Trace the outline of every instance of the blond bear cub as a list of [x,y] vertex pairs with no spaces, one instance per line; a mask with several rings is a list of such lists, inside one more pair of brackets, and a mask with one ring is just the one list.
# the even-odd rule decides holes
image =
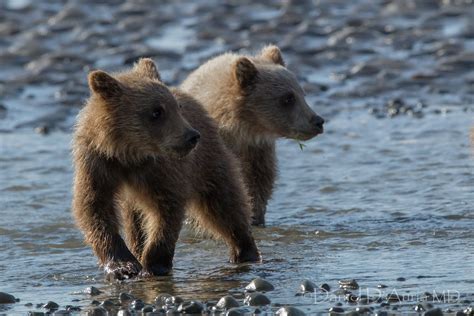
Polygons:
[[[141,59],[132,70],[113,75],[100,71],[90,73],[89,82],[91,97],[80,113],[74,135],[73,148],[75,169],[73,211],[76,221],[108,275],[118,278],[127,278],[140,274],[144,276],[168,274],[171,270],[175,247],[186,211],[203,229],[226,242],[230,249],[231,262],[260,261],[260,255],[250,230],[250,207],[237,162],[220,139],[216,126],[203,109],[194,99],[178,90],[168,88],[162,83],[154,63],[149,59]],[[120,237],[122,227],[128,244]]]
[[308,140],[323,132],[324,120],[309,107],[305,100],[305,94],[294,74],[287,69],[278,46],[269,45],[254,57],[230,53],[223,54],[210,60],[191,73],[180,88],[200,101],[213,119],[217,121],[220,133],[226,144],[240,160],[246,186],[251,198],[254,225],[265,225],[266,206],[273,190],[276,174],[275,140],[279,137],[283,137],[301,140]]

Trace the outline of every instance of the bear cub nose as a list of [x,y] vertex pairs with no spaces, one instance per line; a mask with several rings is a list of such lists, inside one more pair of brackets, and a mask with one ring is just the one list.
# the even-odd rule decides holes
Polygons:
[[191,130],[187,132],[185,138],[187,143],[193,146],[197,144],[200,138],[200,134],[198,131],[194,130]]
[[323,126],[324,122],[325,122],[323,118],[317,115],[314,115],[311,119],[311,124],[319,129],[323,130]]

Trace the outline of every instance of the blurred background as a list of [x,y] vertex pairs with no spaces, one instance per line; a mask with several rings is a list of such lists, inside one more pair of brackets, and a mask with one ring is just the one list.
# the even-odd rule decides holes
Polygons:
[[[230,291],[241,298],[243,285],[258,275],[274,283],[276,290],[268,294],[273,304],[267,309],[275,311],[280,303],[296,306],[309,313],[325,312],[336,303],[317,296],[294,296],[303,278],[337,287],[338,280],[355,277],[362,289],[375,289],[380,282],[388,286],[383,295],[396,289],[400,293],[423,294],[450,290],[460,292],[460,300],[436,303],[444,309],[459,310],[473,301],[474,259],[473,163],[468,134],[474,115],[474,3],[470,0],[382,0],[244,1],[0,0],[0,289],[22,299],[20,303],[0,306],[0,312],[21,313],[36,309],[36,305],[51,300],[63,306],[71,304],[87,308],[93,298],[80,292],[87,286],[96,285],[103,292],[97,299],[116,298],[119,292],[127,291],[149,302],[159,293],[167,292],[188,299],[215,300]],[[226,248],[222,244],[204,240],[186,228],[178,245],[174,275],[156,280],[116,284],[106,282],[89,247],[85,245],[70,216],[72,169],[70,155],[71,130],[77,113],[88,96],[86,75],[91,69],[118,70],[131,66],[140,56],[154,58],[167,85],[178,85],[189,73],[207,59],[225,51],[254,52],[270,42],[279,45],[289,68],[297,75],[314,109],[328,120],[325,134],[308,142],[303,152],[294,141],[283,140],[278,143],[280,174],[278,184],[268,210],[268,228],[254,230],[264,257],[264,264],[238,266],[227,264]],[[414,312],[415,299],[397,305],[400,310]],[[355,308],[341,299],[345,311]]]

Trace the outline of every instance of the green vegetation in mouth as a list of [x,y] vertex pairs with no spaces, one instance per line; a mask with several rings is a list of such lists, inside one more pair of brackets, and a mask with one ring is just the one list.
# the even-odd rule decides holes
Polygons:
[[296,140],[296,141],[298,144],[301,151],[303,151],[306,146],[306,145],[299,140]]

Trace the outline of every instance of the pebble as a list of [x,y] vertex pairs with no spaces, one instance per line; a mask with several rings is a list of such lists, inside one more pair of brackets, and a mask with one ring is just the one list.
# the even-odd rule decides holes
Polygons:
[[397,278],[397,281],[401,282],[406,281],[406,278],[402,277],[398,277],[400,278]]
[[443,313],[441,309],[439,308],[434,308],[436,309],[432,309],[424,313],[424,316],[443,316]]
[[264,279],[259,277],[257,277],[257,278],[251,281],[245,288],[246,291],[253,291],[266,292],[274,290],[274,286],[271,283]]
[[332,314],[337,314],[344,313],[344,309],[340,307],[332,307],[329,309],[329,313]]
[[93,296],[94,296],[98,295],[102,293],[102,291],[101,291],[97,288],[93,286],[89,287],[88,287],[82,291],[84,292],[82,293],[87,294]]
[[45,315],[44,312],[29,311],[27,314],[29,316],[43,316]]
[[163,306],[168,304],[171,303],[172,296],[169,294],[159,294],[155,299],[155,305],[158,306]]
[[108,311],[113,309],[114,307],[115,309],[115,304],[110,300],[104,300],[99,306],[104,308],[104,309],[108,310]]
[[177,310],[178,312],[188,314],[201,314],[205,308],[205,307],[201,302],[195,301],[187,301],[180,304]]
[[236,307],[239,307],[240,305],[236,299],[232,296],[231,295],[227,295],[223,297],[217,302],[216,307],[220,309],[228,309]]
[[92,309],[87,312],[87,316],[106,316],[108,315],[108,311],[104,308],[100,306],[99,306]]
[[359,286],[356,280],[354,279],[350,279],[346,280],[340,280],[339,283],[340,287],[347,290],[355,290],[359,288]]
[[320,286],[321,291],[325,292],[329,292],[330,290],[330,286],[327,284],[325,283]]
[[127,309],[121,309],[117,312],[117,316],[130,316],[133,314]]
[[315,292],[315,291],[317,287],[312,281],[308,280],[304,280],[300,285],[300,292],[305,293],[311,293]]
[[133,300],[130,304],[130,308],[134,310],[141,310],[145,305],[143,301],[139,299],[137,299]]
[[298,308],[290,306],[286,306],[279,309],[276,313],[276,315],[283,316],[305,316],[306,314]]
[[253,292],[246,296],[245,301],[244,299],[244,304],[250,306],[261,306],[270,304],[271,302],[269,298],[263,294],[258,292]]
[[11,304],[16,302],[15,297],[12,295],[4,292],[0,292],[0,304]]
[[153,312],[153,306],[151,305],[145,305],[147,306],[143,307],[141,311],[143,315],[146,315],[148,313]]
[[136,298],[133,295],[123,292],[119,294],[119,300],[121,304],[125,304],[134,300]]
[[71,313],[70,311],[64,310],[57,310],[59,311],[55,311],[53,315],[70,315]]
[[252,308],[246,307],[237,307],[229,309],[225,315],[228,316],[244,316],[251,315],[255,312],[254,311]]
[[41,307],[45,308],[43,309],[48,309],[52,310],[60,308],[58,307],[60,306],[56,303],[52,301],[49,301]]

